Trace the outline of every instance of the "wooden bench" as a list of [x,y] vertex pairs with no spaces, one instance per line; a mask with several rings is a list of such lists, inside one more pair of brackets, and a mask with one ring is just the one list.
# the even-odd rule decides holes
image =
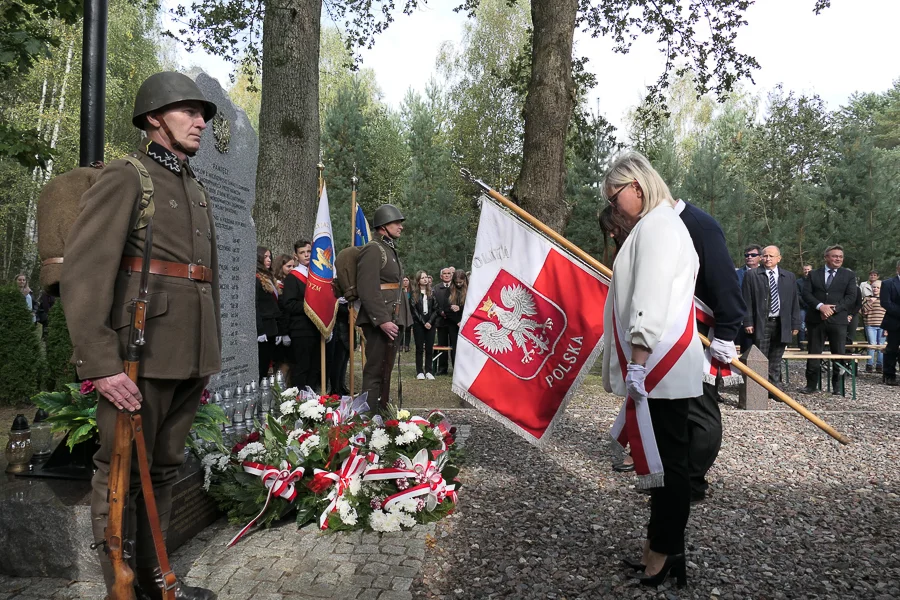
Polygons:
[[450,346],[439,346],[435,345],[433,347],[432,370],[436,370],[437,362],[438,359],[441,354],[446,353],[448,354],[448,360],[449,358],[449,354],[452,349]]
[[[796,353],[786,353],[782,356],[785,374],[785,384],[789,384],[789,368],[788,361],[795,360],[800,360],[819,359],[823,361],[824,371],[828,371],[826,379],[828,391],[831,391],[831,369],[836,368],[845,373],[851,376],[852,399],[856,401],[856,384],[858,368],[858,363],[863,360],[868,361],[868,355],[836,355],[828,353],[818,354]],[[842,377],[841,382],[841,395],[846,395],[844,382]],[[849,367],[842,364],[837,361],[848,361]],[[817,388],[821,389],[821,381],[822,371],[820,371],[820,380]]]

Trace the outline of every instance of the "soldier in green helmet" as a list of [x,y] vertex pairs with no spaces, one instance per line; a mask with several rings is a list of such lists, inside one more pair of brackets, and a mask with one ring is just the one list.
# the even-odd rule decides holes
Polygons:
[[405,218],[397,207],[390,203],[378,207],[373,215],[374,239],[360,250],[357,265],[357,288],[361,306],[356,322],[361,328],[366,340],[366,361],[363,371],[362,390],[368,392],[369,404],[377,412],[383,412],[388,401],[392,368],[404,328],[411,326],[412,320],[407,298],[401,289],[403,270],[396,248],[395,242],[401,235]]
[[[141,410],[148,460],[163,533],[168,529],[174,480],[184,457],[184,445],[209,377],[221,369],[221,332],[215,227],[209,195],[193,173],[189,160],[200,148],[201,136],[217,110],[187,75],[166,71],[147,78],[136,96],[133,123],[147,134],[132,155],[147,170],[153,187],[153,233],[145,343],[136,386],[122,370],[130,323],[130,300],[138,295],[146,228],[141,216],[142,182],[134,167],[124,160],[111,161],[81,200],[81,210],[67,238],[60,287],[74,349],[73,357],[80,379],[91,379],[102,396],[96,414],[101,446],[93,458],[96,466],[91,507],[94,541],[103,540],[109,511],[107,496],[116,412]],[[137,598],[159,598],[159,569],[134,463],[126,519],[128,539],[134,540],[133,556]],[[209,590],[179,584],[174,594],[178,600],[214,600],[217,595]],[[100,558],[108,590],[114,580],[108,560],[101,547]]]

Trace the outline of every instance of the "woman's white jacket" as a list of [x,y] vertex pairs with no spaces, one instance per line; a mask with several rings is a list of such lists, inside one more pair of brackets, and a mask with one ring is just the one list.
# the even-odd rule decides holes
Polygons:
[[652,353],[647,364],[648,376],[646,384],[650,398],[688,398],[702,394],[703,350],[697,334],[693,308],[693,298],[699,263],[689,232],[673,208],[662,204],[651,211],[638,222],[619,251],[614,263],[613,276],[604,310],[603,382],[605,390],[625,397],[624,366],[631,359],[631,345],[646,346]]

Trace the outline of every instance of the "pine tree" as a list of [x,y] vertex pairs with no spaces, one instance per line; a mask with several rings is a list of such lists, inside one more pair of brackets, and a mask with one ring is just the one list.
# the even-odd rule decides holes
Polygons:
[[40,389],[41,363],[40,344],[31,314],[20,291],[15,286],[3,286],[0,290],[0,404],[14,405],[26,401]]
[[76,382],[77,377],[74,367],[70,361],[73,349],[61,300],[57,300],[50,311],[46,347],[47,373],[46,388],[64,392],[66,383]]

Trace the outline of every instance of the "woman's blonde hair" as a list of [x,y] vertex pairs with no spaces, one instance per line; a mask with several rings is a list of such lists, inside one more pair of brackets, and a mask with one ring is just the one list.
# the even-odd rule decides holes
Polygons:
[[637,152],[628,152],[616,159],[610,168],[603,182],[602,190],[605,200],[610,189],[616,190],[634,181],[638,183],[643,193],[642,208],[639,216],[643,217],[652,210],[663,204],[674,207],[675,202],[667,185],[656,170],[652,166],[647,158]]

